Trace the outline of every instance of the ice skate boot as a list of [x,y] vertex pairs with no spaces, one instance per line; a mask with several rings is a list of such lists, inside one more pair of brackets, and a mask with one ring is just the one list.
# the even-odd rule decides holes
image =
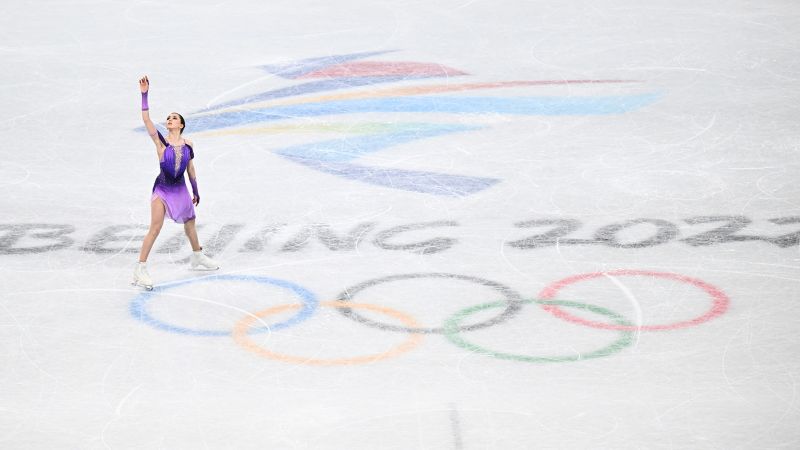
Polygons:
[[215,270],[219,269],[219,265],[217,262],[203,254],[201,249],[200,251],[193,251],[193,252],[190,258],[190,266],[191,270]]
[[144,287],[147,291],[153,290],[153,282],[147,270],[145,263],[139,262],[134,271],[132,284],[135,286],[139,286]]

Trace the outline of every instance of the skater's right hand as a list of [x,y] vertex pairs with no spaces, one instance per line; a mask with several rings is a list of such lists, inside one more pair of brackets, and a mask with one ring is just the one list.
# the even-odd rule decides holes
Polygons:
[[145,76],[139,80],[139,84],[141,93],[145,93],[149,91],[149,80],[147,76]]

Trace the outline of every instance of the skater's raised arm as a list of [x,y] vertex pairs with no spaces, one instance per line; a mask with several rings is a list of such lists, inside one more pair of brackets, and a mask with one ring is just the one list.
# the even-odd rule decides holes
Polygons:
[[142,119],[149,135],[155,144],[157,149],[159,151],[162,145],[163,145],[157,135],[157,131],[150,117],[149,112],[148,96],[149,86],[149,80],[146,75],[139,80],[139,84],[142,98]]

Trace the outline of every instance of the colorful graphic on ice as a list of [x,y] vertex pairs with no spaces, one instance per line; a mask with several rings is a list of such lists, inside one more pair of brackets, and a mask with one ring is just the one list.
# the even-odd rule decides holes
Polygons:
[[[446,196],[468,196],[500,182],[495,178],[358,165],[358,158],[400,144],[455,133],[473,132],[484,127],[476,125],[412,122],[324,124],[310,124],[306,118],[363,113],[413,113],[535,115],[605,115],[627,113],[654,102],[658,97],[657,93],[605,96],[474,96],[458,96],[461,91],[490,91],[502,88],[566,84],[630,83],[630,80],[551,80],[457,83],[454,78],[466,76],[465,72],[437,64],[367,61],[361,59],[390,53],[383,51],[308,59],[289,64],[260,67],[268,72],[286,79],[297,80],[299,84],[222,103],[190,115],[192,131],[213,131],[220,133],[270,133],[300,130],[319,132],[348,133],[348,137],[277,149],[275,154],[314,170],[383,187]],[[421,81],[444,77],[442,83],[408,86],[409,81]],[[305,118],[303,125],[268,124]],[[402,86],[377,88],[375,86],[403,82]]]

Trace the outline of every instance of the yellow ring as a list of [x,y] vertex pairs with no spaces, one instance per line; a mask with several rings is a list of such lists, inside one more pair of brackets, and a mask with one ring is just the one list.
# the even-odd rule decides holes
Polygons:
[[[237,322],[233,331],[233,338],[240,346],[261,356],[271,359],[298,364],[322,366],[351,365],[370,363],[396,356],[411,350],[420,344],[423,338],[422,334],[412,333],[407,340],[385,352],[372,355],[368,355],[349,358],[325,359],[316,359],[289,355],[273,352],[258,345],[248,336],[248,331],[258,319],[289,310],[298,309],[302,305],[294,304],[276,306],[252,314]],[[338,308],[345,308],[364,309],[382,313],[397,319],[408,327],[417,327],[418,323],[411,317],[396,310],[387,307],[365,304],[336,301],[320,302],[319,306]]]

